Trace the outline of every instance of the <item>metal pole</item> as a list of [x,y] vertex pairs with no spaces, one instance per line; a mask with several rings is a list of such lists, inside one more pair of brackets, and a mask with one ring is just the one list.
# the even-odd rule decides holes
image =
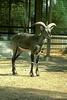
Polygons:
[[49,23],[53,22],[52,21],[52,0],[50,0],[50,4],[49,11]]
[[31,0],[29,0],[29,11],[28,20],[28,33],[30,33],[31,29],[29,29],[30,26],[31,28],[31,22],[30,24],[31,20],[31,14],[30,16],[31,12]]
[[49,12],[48,5],[48,0],[46,0],[46,24],[48,24],[48,10]]
[[11,14],[11,0],[9,0],[9,26],[8,31],[9,35],[8,33],[8,39],[10,39],[10,34],[11,30],[10,26]]
[[[51,23],[52,22],[52,0],[50,0],[50,5],[48,10],[48,0],[46,0],[46,17],[48,17],[46,18],[47,19],[46,22]],[[51,39],[49,38],[47,39],[47,54],[46,54],[46,59],[47,61],[50,59],[50,44],[51,44]],[[48,19],[47,18],[48,18]]]
[[28,21],[28,0],[25,0],[25,13],[24,24],[24,31],[25,33],[27,29],[26,29]]

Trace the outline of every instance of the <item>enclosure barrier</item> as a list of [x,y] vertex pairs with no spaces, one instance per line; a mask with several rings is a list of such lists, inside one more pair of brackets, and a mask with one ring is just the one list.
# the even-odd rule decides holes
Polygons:
[[[53,35],[51,36],[51,40],[50,53],[52,53],[57,54],[57,52],[63,50],[65,48],[67,48],[67,35]],[[8,37],[6,36],[4,36],[4,39],[6,40],[0,40],[0,58],[11,58],[12,56],[12,51],[10,45],[10,40],[5,39]],[[44,51],[46,51],[47,45],[47,41],[45,41],[43,48]],[[46,52],[45,53],[46,55]]]
[[[66,48],[67,48],[67,35],[52,35],[51,38],[50,49],[50,53],[51,55],[56,54],[54,55],[59,54],[57,55],[61,54],[62,51]],[[45,44],[45,41],[44,44],[43,49],[44,51],[45,56],[46,54],[47,43],[47,39]]]

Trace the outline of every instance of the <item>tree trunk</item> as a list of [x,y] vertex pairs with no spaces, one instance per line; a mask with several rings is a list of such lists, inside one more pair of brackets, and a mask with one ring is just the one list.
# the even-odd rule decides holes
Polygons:
[[[35,22],[42,21],[42,2],[44,1],[40,0],[35,0]],[[40,27],[39,26],[35,26],[35,33],[38,34],[40,33]]]

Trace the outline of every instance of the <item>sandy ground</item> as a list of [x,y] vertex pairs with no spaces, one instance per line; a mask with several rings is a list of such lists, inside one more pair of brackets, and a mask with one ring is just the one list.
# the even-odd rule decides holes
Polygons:
[[[29,76],[30,66],[30,62],[28,61],[22,60],[18,60],[16,61],[16,65],[17,73],[19,73],[15,76],[12,75],[11,70],[11,62],[10,58],[9,60],[0,60],[0,100],[67,100],[67,56],[54,56],[50,58],[50,61],[45,61],[45,58],[41,59],[39,63],[39,67],[40,75],[39,77],[31,77]],[[34,67],[34,73],[35,71],[35,65]]]

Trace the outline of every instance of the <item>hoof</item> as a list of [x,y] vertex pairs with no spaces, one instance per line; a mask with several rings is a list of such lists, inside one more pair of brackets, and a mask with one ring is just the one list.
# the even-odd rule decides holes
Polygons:
[[38,74],[36,74],[36,76],[41,76]]
[[34,74],[32,73],[30,73],[30,77],[34,77]]
[[36,76],[39,76],[39,72],[36,72]]
[[13,72],[12,75],[17,75],[17,72]]

